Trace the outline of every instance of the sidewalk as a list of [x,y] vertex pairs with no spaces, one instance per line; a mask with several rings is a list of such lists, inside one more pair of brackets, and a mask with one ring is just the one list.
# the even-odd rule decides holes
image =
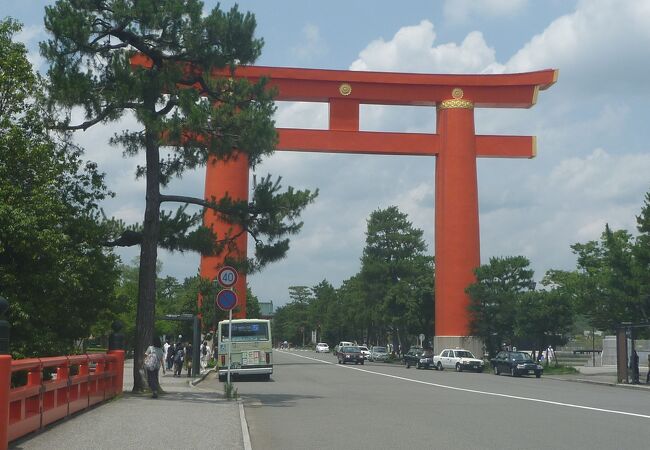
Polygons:
[[189,377],[174,378],[169,372],[160,379],[164,393],[157,399],[152,399],[150,394],[131,394],[133,361],[125,361],[124,394],[120,397],[47,427],[44,431],[13,442],[9,449],[68,449],[72,450],[101,449],[136,449],[141,450],[154,448],[177,449],[207,449],[214,448],[245,449],[239,402],[226,400],[222,390],[217,391],[214,384],[191,386]]
[[617,382],[617,370],[616,366],[602,366],[598,367],[586,366],[579,366],[575,368],[581,373],[573,374],[556,374],[542,375],[546,378],[567,381],[581,382],[608,385],[626,388],[645,390],[650,392],[650,385],[645,384],[647,371],[640,370],[640,378],[641,384],[626,384]]

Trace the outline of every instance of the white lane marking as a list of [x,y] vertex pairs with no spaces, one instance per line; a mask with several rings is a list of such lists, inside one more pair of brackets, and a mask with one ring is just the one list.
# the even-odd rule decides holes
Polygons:
[[339,364],[288,352],[281,352],[283,353],[328,364],[347,369],[356,370],[367,373],[410,382],[446,389],[471,393],[512,399],[547,404],[565,407],[615,414],[650,419],[650,415],[641,414],[586,406],[560,402],[512,395],[457,387],[417,380],[394,375],[386,374],[356,367],[339,365]]
[[240,421],[244,446],[244,450],[252,450],[252,448],[247,422],[245,415],[244,407],[243,403],[240,399],[238,402],[239,406]]

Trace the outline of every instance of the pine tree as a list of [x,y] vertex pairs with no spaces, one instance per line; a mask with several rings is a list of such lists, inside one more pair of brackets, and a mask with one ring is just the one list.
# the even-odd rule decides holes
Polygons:
[[[135,350],[134,391],[145,387],[138,370],[145,349],[152,337],[155,310],[157,250],[159,246],[172,250],[195,250],[214,255],[229,245],[229,236],[215,236],[211,230],[201,227],[202,213],[187,214],[186,204],[194,204],[217,211],[227,220],[242,226],[256,241],[255,259],[248,262],[248,268],[258,269],[283,257],[288,249],[287,235],[297,233],[302,224],[297,220],[301,211],[315,198],[316,192],[288,190],[282,193],[280,183],[266,176],[255,184],[250,204],[229,198],[207,199],[162,194],[161,189],[188,170],[205,165],[211,156],[226,160],[232,157],[234,148],[246,154],[252,168],[272,152],[277,139],[272,117],[275,107],[264,79],[255,84],[230,76],[212,77],[216,70],[235,75],[238,64],[253,64],[261,52],[263,41],[254,36],[256,24],[254,15],[241,13],[236,6],[226,13],[217,8],[204,15],[203,3],[197,0],[62,0],[46,8],[45,27],[52,37],[41,45],[41,52],[50,64],[48,73],[52,106],[66,115],[60,123],[52,125],[65,130],[85,130],[90,127],[115,121],[131,112],[143,129],[124,131],[111,139],[111,144],[122,147],[127,155],[146,154],[146,166],[137,168],[136,175],[146,178],[146,201],[143,223],[129,228],[120,236],[113,236],[112,244],[140,245],[139,291]],[[74,107],[84,110],[85,118],[82,123],[71,123],[70,114]],[[178,202],[182,204],[174,214],[161,212],[163,202]],[[145,65],[131,66],[134,55],[143,57]],[[163,157],[161,150],[166,145],[170,155]]]

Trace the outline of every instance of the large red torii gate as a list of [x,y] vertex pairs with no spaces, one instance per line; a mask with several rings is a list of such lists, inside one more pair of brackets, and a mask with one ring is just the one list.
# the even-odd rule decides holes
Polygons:
[[[549,88],[557,80],[558,70],[545,70],[527,73],[490,75],[434,75],[248,66],[238,68],[235,76],[246,78],[254,82],[265,76],[269,79],[269,86],[277,89],[277,100],[329,103],[329,128],[324,130],[278,128],[279,140],[277,150],[286,151],[435,156],[435,247],[436,269],[435,296],[435,347],[460,346],[481,351],[480,342],[469,335],[468,297],[464,289],[475,280],[473,270],[480,265],[480,253],[476,157],[506,157],[533,158],[536,153],[536,137],[475,135],[473,109],[479,107],[528,108],[535,104],[539,90]],[[359,132],[359,104],[436,106],[437,110],[437,133]],[[227,192],[232,198],[249,199],[249,169],[245,155],[240,155],[236,160],[214,161],[207,165],[205,189],[205,198],[220,197]],[[201,258],[200,274],[213,280],[222,264],[225,256]],[[208,213],[205,218],[206,225],[212,225],[220,235],[232,229],[232,225],[221,222],[216,214]],[[246,276],[241,276],[236,286],[241,304],[240,317],[245,317]],[[239,256],[246,256],[247,239],[244,233],[237,242]]]

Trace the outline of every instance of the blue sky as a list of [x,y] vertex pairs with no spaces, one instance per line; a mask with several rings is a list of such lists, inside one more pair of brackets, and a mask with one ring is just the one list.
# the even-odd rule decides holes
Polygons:
[[[481,159],[478,164],[482,263],[494,256],[524,255],[529,258],[539,280],[547,269],[573,269],[576,262],[569,245],[598,238],[606,223],[633,231],[646,192],[650,191],[650,156],[647,106],[650,99],[650,0],[549,0],[463,0],[398,2],[378,0],[278,1],[239,1],[240,8],[256,14],[259,35],[266,41],[260,65],[380,71],[436,73],[510,73],[552,68],[560,70],[557,84],[539,95],[538,104],[528,110],[476,110],[476,133],[537,135],[539,155],[533,160]],[[300,188],[320,188],[320,198],[302,215],[305,223],[302,233],[294,238],[287,258],[248,279],[259,299],[281,305],[287,301],[287,287],[293,285],[313,286],[325,278],[338,287],[343,280],[357,273],[365,240],[366,220],[372,211],[396,204],[422,230],[433,254],[434,181],[435,158],[284,153],[278,152],[256,169],[256,173],[282,175],[284,184]],[[106,173],[109,185],[119,196],[104,206],[107,212],[128,221],[140,221],[143,213],[144,185],[134,180],[135,159],[122,160],[120,151],[106,144],[120,124],[79,134],[78,140]],[[361,128],[371,130],[435,132],[435,109],[367,107],[362,108]],[[26,24],[20,37],[28,46],[32,62],[43,71],[35,44],[46,37],[42,27],[44,1],[16,2],[0,0],[0,16],[12,16]],[[276,120],[280,126],[325,128],[327,111],[322,105],[280,104]],[[197,273],[199,256],[162,253],[163,272],[180,278]],[[202,196],[204,171],[196,171],[173,183],[169,192]],[[127,263],[138,252],[124,251],[122,255]],[[236,2],[223,1],[221,7],[228,8]],[[205,1],[207,10],[217,2]]]

